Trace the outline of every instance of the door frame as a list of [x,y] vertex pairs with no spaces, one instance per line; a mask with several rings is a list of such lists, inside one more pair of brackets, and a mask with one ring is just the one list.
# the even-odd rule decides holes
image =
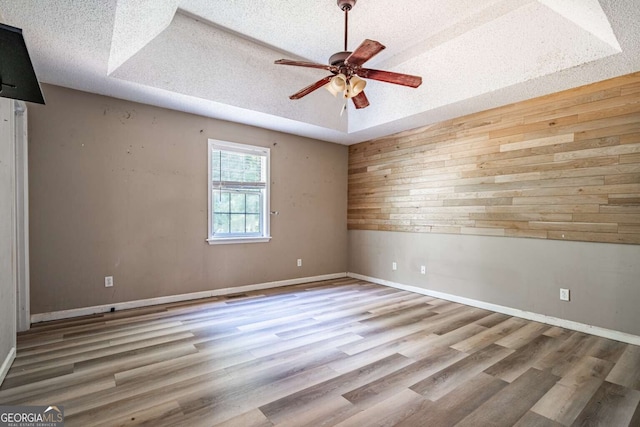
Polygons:
[[30,313],[30,288],[29,265],[29,219],[28,174],[28,138],[27,105],[22,101],[14,101],[15,157],[15,182],[16,254],[16,323],[18,332],[28,330],[31,324]]

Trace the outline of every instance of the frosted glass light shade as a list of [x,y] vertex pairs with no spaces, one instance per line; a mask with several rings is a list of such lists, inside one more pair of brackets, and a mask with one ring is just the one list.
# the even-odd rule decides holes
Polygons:
[[349,83],[351,87],[350,93],[352,97],[356,96],[362,92],[365,89],[366,85],[366,81],[362,79],[355,75],[350,78],[350,79]]
[[345,90],[347,86],[347,80],[345,75],[343,74],[338,74],[332,78],[330,82],[330,86],[337,92],[341,92]]

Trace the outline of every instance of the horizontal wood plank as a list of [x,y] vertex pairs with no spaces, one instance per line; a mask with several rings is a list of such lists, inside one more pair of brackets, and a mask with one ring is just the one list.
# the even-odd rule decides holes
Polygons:
[[352,229],[487,235],[637,244],[637,226],[640,222],[640,157],[640,72],[629,75],[411,130],[349,147],[348,228]]

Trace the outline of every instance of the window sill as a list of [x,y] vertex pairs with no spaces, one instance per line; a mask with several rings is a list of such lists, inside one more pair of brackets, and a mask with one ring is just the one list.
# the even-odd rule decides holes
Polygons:
[[259,243],[270,242],[271,236],[267,237],[242,237],[220,238],[209,238],[205,240],[210,244],[208,245],[229,244],[255,243]]

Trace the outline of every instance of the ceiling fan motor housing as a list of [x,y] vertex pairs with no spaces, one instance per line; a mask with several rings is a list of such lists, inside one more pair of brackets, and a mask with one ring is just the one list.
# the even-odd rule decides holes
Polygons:
[[333,66],[341,67],[344,65],[344,61],[350,56],[352,52],[348,51],[343,51],[333,54],[329,59],[329,64]]
[[357,0],[337,0],[337,3],[341,10],[346,11],[351,10],[355,4]]
[[352,52],[348,51],[342,51],[334,54],[329,58],[330,65],[335,67],[338,69],[333,73],[336,74],[340,73],[343,74],[349,79],[353,74],[356,74],[355,69],[345,64],[345,60],[350,56]]

